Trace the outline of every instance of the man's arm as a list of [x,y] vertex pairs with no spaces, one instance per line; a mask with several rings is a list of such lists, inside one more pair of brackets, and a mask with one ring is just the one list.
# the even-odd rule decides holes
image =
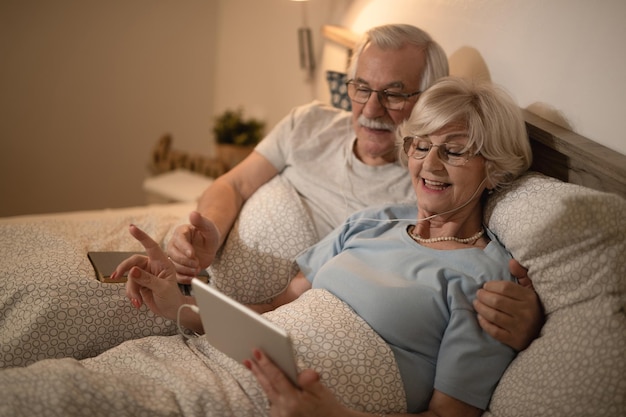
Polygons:
[[515,260],[511,260],[509,265],[511,272],[518,280],[519,284],[508,281],[488,281],[478,293],[473,305],[478,314],[478,320],[481,327],[494,338],[518,351],[525,349],[539,334],[544,322],[543,308],[525,269]]
[[253,151],[249,156],[231,170],[218,178],[204,191],[198,203],[197,212],[192,212],[190,216],[190,223],[177,228],[168,244],[167,251],[168,255],[175,264],[180,283],[188,283],[201,269],[209,266],[213,260],[217,251],[224,241],[236,219],[245,201],[264,184],[278,174],[276,168],[262,155]]
[[220,234],[219,246],[223,244],[225,239],[246,200],[252,196],[259,188],[279,173],[272,164],[263,156],[254,150],[250,155],[232,169],[216,179],[212,185],[205,190],[198,202],[197,211],[216,225]]

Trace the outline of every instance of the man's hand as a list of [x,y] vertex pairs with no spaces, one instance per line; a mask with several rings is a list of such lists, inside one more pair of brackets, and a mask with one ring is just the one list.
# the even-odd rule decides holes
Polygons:
[[496,339],[518,351],[525,349],[538,336],[544,321],[543,309],[526,270],[515,260],[511,260],[509,264],[511,273],[518,279],[519,284],[508,281],[489,281],[477,293],[477,298],[474,302],[474,307],[478,314],[479,323],[486,332]]
[[167,246],[167,253],[176,268],[178,282],[182,284],[189,284],[192,278],[198,275],[201,269],[208,267],[214,259],[218,248],[220,235],[219,231],[213,222],[204,217],[198,211],[192,211],[189,217],[190,224],[184,225],[177,227]]

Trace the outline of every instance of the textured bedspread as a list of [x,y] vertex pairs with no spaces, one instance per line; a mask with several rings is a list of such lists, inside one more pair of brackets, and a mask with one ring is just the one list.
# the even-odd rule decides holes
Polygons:
[[[4,395],[0,406],[0,416],[81,416],[85,415],[102,416],[252,416],[256,417],[268,415],[269,404],[253,376],[246,368],[213,349],[201,336],[188,339],[175,335],[170,337],[158,336],[129,341],[97,357],[79,361],[72,359],[46,360],[25,368],[17,368],[0,371],[0,389]],[[404,391],[392,352],[373,330],[345,304],[324,290],[311,290],[295,302],[266,315],[273,321],[286,328],[292,336],[299,366],[313,368],[319,371],[324,382],[344,404],[356,409],[376,413],[405,411]]]
[[[138,251],[143,249],[128,233],[128,225],[134,222],[164,247],[176,225],[187,222],[189,212],[196,208],[194,203],[187,203],[109,210],[18,217],[0,219],[0,368],[27,365],[42,359],[66,357],[80,359],[96,355],[127,340],[154,335],[170,335],[175,333],[175,324],[155,316],[144,307],[139,311],[133,308],[125,297],[123,284],[105,284],[98,282],[87,256],[87,251]],[[211,268],[213,280],[222,291],[246,303],[259,302],[281,291],[294,273],[293,260],[296,254],[317,241],[307,212],[293,188],[278,176],[261,188],[246,202],[225,244]]]
[[126,340],[152,335],[174,334],[175,324],[154,315],[146,309],[135,310],[125,297],[123,284],[105,284],[98,282],[86,252],[92,250],[143,250],[126,229],[130,223],[136,223],[158,241],[163,241],[174,226],[185,219],[193,205],[181,204],[53,215],[0,219],[0,335],[0,368],[27,365],[44,358],[71,357],[80,359],[96,355]]

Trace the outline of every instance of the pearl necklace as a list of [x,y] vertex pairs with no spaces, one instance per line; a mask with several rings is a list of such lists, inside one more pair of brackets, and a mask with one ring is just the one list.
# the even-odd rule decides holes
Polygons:
[[[407,229],[407,231],[412,239],[419,243],[433,243],[445,241],[453,241],[464,244],[478,240],[484,233],[484,229],[482,229],[472,236],[467,238],[458,238],[453,236],[449,236],[432,238],[422,238],[419,234],[415,234]],[[414,226],[412,230],[416,230]]]

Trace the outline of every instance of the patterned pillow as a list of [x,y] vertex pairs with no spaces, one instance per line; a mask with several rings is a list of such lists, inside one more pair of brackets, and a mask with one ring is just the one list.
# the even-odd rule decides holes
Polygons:
[[277,176],[256,192],[247,200],[217,257],[209,269],[213,282],[220,290],[243,303],[260,303],[272,298],[283,290],[298,270],[297,266],[293,261],[298,253],[317,242],[318,238],[310,217],[294,188],[280,176]]
[[511,189],[497,194],[488,202],[487,223],[517,259],[526,267],[545,308],[547,319],[540,336],[529,348],[519,354],[502,378],[494,394],[486,416],[582,416],[599,415],[626,416],[626,317],[625,313],[626,273],[626,201],[618,196],[559,181],[536,173],[529,173],[517,181]]
[[331,97],[331,103],[334,107],[348,111],[351,111],[351,101],[347,93],[347,89],[346,82],[348,81],[347,74],[334,71],[326,71],[326,77]]

